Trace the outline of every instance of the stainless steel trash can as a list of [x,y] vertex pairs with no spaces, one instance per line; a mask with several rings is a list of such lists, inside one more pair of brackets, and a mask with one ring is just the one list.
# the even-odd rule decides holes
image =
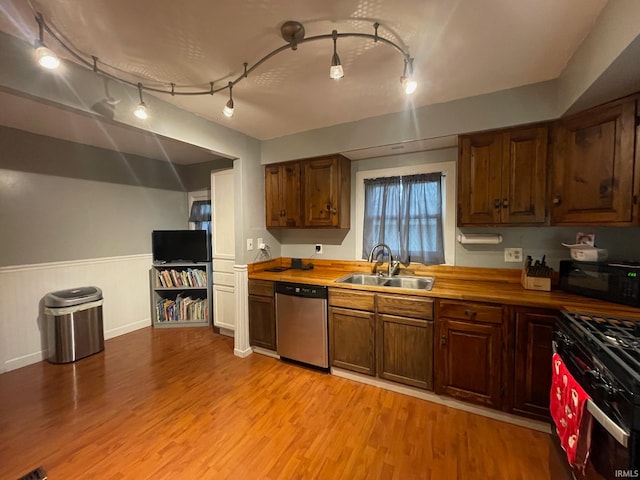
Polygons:
[[52,363],[69,363],[104,350],[103,316],[102,311],[103,300],[101,288],[90,286],[52,292],[46,295],[44,301],[44,311],[47,321],[48,360]]

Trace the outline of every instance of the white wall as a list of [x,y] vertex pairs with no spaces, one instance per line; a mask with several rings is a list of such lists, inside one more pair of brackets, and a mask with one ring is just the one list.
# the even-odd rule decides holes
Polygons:
[[152,259],[150,254],[102,258],[30,265],[19,265],[8,267],[0,267],[0,359],[0,373],[40,361],[47,358],[47,317],[43,314],[44,298],[48,292],[84,286],[96,286],[102,289],[104,300],[103,311],[104,333],[106,339],[151,325],[150,308],[151,304],[149,274]]

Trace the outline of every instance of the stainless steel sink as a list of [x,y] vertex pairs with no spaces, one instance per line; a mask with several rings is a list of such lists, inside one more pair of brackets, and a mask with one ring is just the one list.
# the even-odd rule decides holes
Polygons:
[[434,277],[415,277],[400,276],[387,279],[383,286],[402,288],[411,289],[421,289],[429,291],[432,289],[434,281]]
[[336,280],[336,283],[347,283],[351,284],[375,286],[421,290],[431,291],[435,280],[435,277],[398,276],[390,277],[368,274],[353,273]]
[[383,285],[388,279],[387,277],[382,277],[377,275],[367,274],[357,274],[353,273],[355,274],[350,274],[337,280],[336,279],[336,283],[346,283],[362,285],[379,286]]

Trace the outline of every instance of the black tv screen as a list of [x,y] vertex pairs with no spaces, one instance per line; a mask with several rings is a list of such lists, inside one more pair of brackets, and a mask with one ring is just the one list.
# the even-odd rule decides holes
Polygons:
[[152,233],[152,252],[154,262],[202,262],[210,260],[209,236],[207,231],[203,230],[154,230]]

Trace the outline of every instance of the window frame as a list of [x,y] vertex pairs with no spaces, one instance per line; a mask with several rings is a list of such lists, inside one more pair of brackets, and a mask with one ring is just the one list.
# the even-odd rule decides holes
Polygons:
[[427,173],[440,172],[445,176],[442,185],[443,196],[442,200],[443,206],[443,233],[445,265],[455,265],[456,211],[456,161],[448,161],[379,169],[357,171],[355,177],[355,189],[356,193],[355,200],[355,260],[361,260],[363,236],[364,202],[364,179],[369,178],[400,176]]

